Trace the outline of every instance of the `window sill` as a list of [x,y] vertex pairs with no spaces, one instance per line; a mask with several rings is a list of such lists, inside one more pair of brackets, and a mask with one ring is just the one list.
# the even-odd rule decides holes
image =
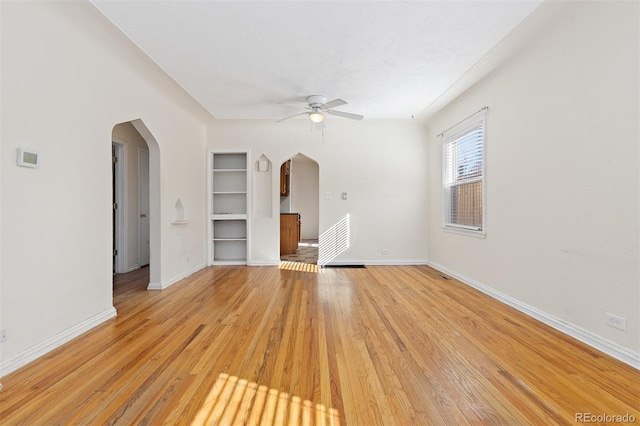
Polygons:
[[480,231],[469,229],[450,227],[446,226],[442,226],[442,228],[445,232],[455,234],[468,236],[482,239],[486,239],[486,233],[484,230]]

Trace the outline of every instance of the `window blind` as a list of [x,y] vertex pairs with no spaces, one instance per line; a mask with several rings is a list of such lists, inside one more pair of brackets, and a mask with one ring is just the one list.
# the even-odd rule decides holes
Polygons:
[[467,126],[453,134],[444,136],[443,147],[443,162],[444,218],[445,227],[453,227],[479,231],[483,231],[484,159],[484,149],[485,135],[484,116],[473,118],[466,122]]

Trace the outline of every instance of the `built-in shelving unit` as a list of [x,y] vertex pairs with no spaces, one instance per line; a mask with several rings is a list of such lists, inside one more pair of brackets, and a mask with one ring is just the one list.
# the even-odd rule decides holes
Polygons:
[[211,238],[210,251],[210,264],[246,264],[248,249],[248,184],[248,152],[241,152],[217,151],[210,151],[210,188],[211,192],[210,203],[211,214],[210,233]]

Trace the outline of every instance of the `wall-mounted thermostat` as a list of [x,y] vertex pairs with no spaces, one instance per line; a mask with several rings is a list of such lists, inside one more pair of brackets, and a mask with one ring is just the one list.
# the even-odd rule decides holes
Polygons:
[[38,153],[34,150],[23,148],[17,148],[17,165],[25,167],[31,167],[33,168],[38,167],[39,157]]

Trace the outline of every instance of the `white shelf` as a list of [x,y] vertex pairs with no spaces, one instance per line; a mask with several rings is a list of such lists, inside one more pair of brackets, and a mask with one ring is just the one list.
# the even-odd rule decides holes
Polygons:
[[247,196],[246,192],[227,192],[223,193],[213,193],[213,201],[212,212],[214,215],[241,214],[247,215]]
[[246,220],[238,219],[234,220],[213,220],[213,240],[246,240],[247,231],[246,226]]
[[245,220],[247,219],[247,215],[245,214],[215,214],[211,215],[211,220]]
[[246,191],[214,191],[213,193],[214,195],[219,194],[246,194]]
[[248,152],[211,151],[211,158],[210,189],[211,193],[210,216],[210,263],[215,264],[247,264],[248,231],[248,168]]
[[243,259],[236,260],[232,259],[220,259],[216,258],[214,261],[216,265],[246,265],[247,261],[243,258]]
[[214,171],[221,170],[228,170],[232,169],[239,170],[246,170],[247,166],[247,154],[243,152],[216,152],[214,151],[213,155],[214,155],[212,168]]
[[214,240],[214,262],[223,261],[244,261],[246,264],[246,240]]
[[234,170],[215,171],[213,174],[213,183],[212,187],[213,193],[228,192],[247,193],[247,171],[243,170],[233,169]]

